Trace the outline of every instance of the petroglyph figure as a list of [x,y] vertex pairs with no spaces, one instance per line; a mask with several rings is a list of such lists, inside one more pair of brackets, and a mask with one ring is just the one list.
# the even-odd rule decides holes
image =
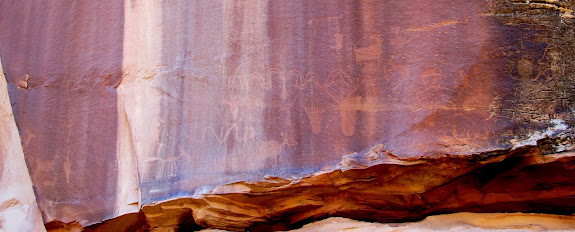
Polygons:
[[544,65],[540,65],[543,61],[539,61],[545,58],[541,58],[540,60],[533,61],[530,59],[525,57],[525,56],[520,58],[516,61],[516,68],[518,76],[512,74],[511,72],[511,77],[518,80],[529,80],[533,81],[536,80],[544,74],[544,73],[548,70],[542,66]]
[[270,83],[273,83],[273,81],[272,81],[275,76],[279,77],[281,81],[281,87],[280,98],[283,100],[287,99],[287,91],[286,86],[287,80],[287,76],[285,75],[280,71],[276,69],[273,68],[268,70],[268,79]]
[[223,102],[225,103],[223,104],[227,104],[230,108],[230,112],[233,120],[236,120],[239,112],[239,104],[238,100],[236,96],[233,96],[230,101]]
[[[327,28],[327,36],[334,36],[334,45],[335,46],[331,47],[336,49],[337,53],[340,53],[343,46],[343,35],[341,32],[341,26],[339,21],[343,19],[343,15],[339,15],[335,16],[321,18],[318,18],[309,20],[308,22],[309,28],[310,26],[311,34],[310,32],[312,38],[316,38],[318,34],[318,30],[321,25],[321,30],[325,31],[326,26]],[[322,34],[320,31],[320,35]]]
[[333,34],[335,41],[335,47],[338,52],[340,52],[340,51],[343,47],[343,34],[339,33],[335,33],[337,34]]
[[524,58],[521,58],[521,59],[517,61],[517,68],[519,75],[523,78],[529,78],[533,72],[534,68],[533,62],[528,59]]
[[357,113],[361,108],[361,96],[355,96],[346,99],[339,104],[340,115],[341,119],[341,127],[342,131],[345,136],[350,136],[355,133],[356,119]]
[[312,128],[312,132],[316,134],[322,131],[322,115],[325,110],[326,109],[322,107],[317,105],[312,105],[310,106],[306,106],[305,109],[307,115],[310,122]]
[[177,156],[167,157],[166,158],[154,157],[151,158],[146,160],[151,165],[156,165],[159,171],[156,173],[163,177],[177,177],[178,175],[178,171],[177,162],[184,154],[185,153],[181,153]]
[[262,77],[263,76],[256,72],[248,72],[240,69],[236,69],[233,74],[231,78],[228,83],[228,89],[234,89],[247,90],[252,89],[255,87],[259,87],[265,89],[269,89],[271,86],[270,80]]
[[423,71],[421,78],[421,82],[423,91],[415,92],[418,107],[422,108],[431,109],[442,107],[444,98],[444,91],[449,90],[441,84],[442,74],[434,68]]
[[371,45],[366,47],[357,48],[354,44],[354,52],[357,64],[360,64],[365,61],[376,61],[381,64],[382,47],[382,45],[383,39],[379,37],[381,36],[375,35],[373,35],[369,37],[374,41],[376,42]]
[[320,86],[322,90],[336,102],[341,102],[352,95],[357,91],[360,86],[360,82],[358,81],[359,77],[353,77],[349,75],[344,71],[340,69],[336,69],[331,72],[328,76],[327,80],[325,81],[324,86]]
[[242,142],[252,140],[255,138],[255,132],[254,128],[246,125],[242,128],[238,128],[237,123],[234,123],[226,127],[221,126],[218,134],[215,129],[210,126],[203,131],[200,143],[206,142],[204,141],[214,138],[216,139],[219,145],[224,145],[232,135],[235,141]]
[[328,22],[328,30],[329,34],[333,35],[335,40],[335,48],[338,53],[340,53],[340,52],[343,47],[343,35],[341,32],[339,20],[343,19],[343,15],[338,15],[340,16],[331,17],[327,18]]
[[281,132],[282,141],[281,143],[275,140],[270,140],[263,143],[258,146],[259,154],[268,154],[269,158],[272,158],[274,161],[279,162],[281,157],[282,150],[287,146],[292,147],[296,145],[289,142],[288,135],[287,137],[286,132]]
[[547,54],[551,48],[547,46],[542,48],[543,52],[542,54],[538,54],[532,50],[540,51],[542,50],[536,49],[537,45],[526,45],[521,39],[519,44],[512,46],[500,47],[493,53],[488,55],[492,58],[502,56],[510,58],[516,62],[509,62],[506,70],[513,79],[520,80],[534,81],[545,75],[545,73],[551,68],[546,65],[546,60],[549,58]]
[[313,39],[317,34],[317,27],[318,21],[313,19],[309,20],[308,19],[308,24],[312,31],[311,36]]

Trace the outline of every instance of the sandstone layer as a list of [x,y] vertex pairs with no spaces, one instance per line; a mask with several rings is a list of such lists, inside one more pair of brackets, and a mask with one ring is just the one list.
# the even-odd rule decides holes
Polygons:
[[[119,218],[88,227],[86,231],[105,231],[111,228],[121,231],[170,231],[205,228],[213,228],[238,231],[272,231],[298,228],[306,223],[329,217],[343,217],[376,222],[399,222],[420,220],[430,215],[460,212],[532,212],[562,214],[570,215],[575,209],[575,170],[575,152],[552,153],[559,147],[573,146],[572,131],[562,135],[560,139],[539,141],[537,146],[530,146],[512,150],[504,150],[466,156],[445,156],[433,158],[417,158],[401,159],[378,146],[363,155],[353,154],[345,157],[339,165],[303,178],[289,179],[267,176],[262,181],[250,182],[239,182],[215,187],[209,193],[144,206],[140,212],[129,217]],[[575,221],[572,217],[564,217],[565,223]],[[469,217],[468,221],[482,219]]]
[[[225,0],[63,1],[49,0],[42,4],[24,0],[3,0],[0,5],[0,50],[5,67],[7,86],[26,161],[44,223],[67,225],[72,222],[84,227],[117,217],[145,218],[156,229],[163,223],[177,225],[173,216],[160,223],[164,206],[174,208],[174,215],[193,214],[194,223],[210,227],[234,229],[292,226],[298,222],[329,216],[364,217],[377,221],[419,219],[430,214],[463,211],[527,211],[572,213],[570,134],[575,124],[575,47],[573,1],[549,0],[471,0],[454,3],[450,0],[272,1],[261,0],[231,1]],[[498,173],[512,166],[522,170],[502,176]],[[536,179],[523,165],[535,167]],[[342,160],[342,169],[332,168]],[[265,175],[274,177],[258,183]]]
[[523,214],[519,213],[511,214],[487,214],[465,213],[458,213],[449,215],[431,216],[420,222],[414,223],[406,223],[400,224],[396,223],[388,224],[383,224],[363,222],[342,218],[331,218],[305,226],[301,229],[293,231],[296,232],[310,232],[333,231],[358,232],[362,231],[369,232],[396,232],[419,231],[457,231],[480,232],[492,232],[496,231],[505,232],[540,231],[571,231],[575,230],[575,221],[573,216],[542,215],[536,214]]

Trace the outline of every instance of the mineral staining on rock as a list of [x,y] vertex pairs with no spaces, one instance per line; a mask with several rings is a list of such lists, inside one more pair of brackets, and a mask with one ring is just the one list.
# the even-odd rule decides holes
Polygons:
[[[285,213],[302,204],[311,216],[333,211],[348,216],[365,209],[360,207],[399,210],[393,211],[403,219],[419,218],[431,213],[469,209],[496,211],[506,208],[521,211],[555,209],[555,200],[533,201],[533,196],[521,198],[523,203],[501,203],[506,197],[493,185],[484,190],[484,176],[498,175],[490,171],[500,170],[496,163],[520,165],[509,161],[554,158],[558,153],[573,150],[572,140],[563,133],[569,133],[575,123],[573,119],[575,73],[572,1],[471,0],[453,4],[453,1],[95,1],[68,4],[49,0],[43,7],[24,1],[0,1],[0,53],[7,65],[8,86],[33,184],[46,223],[57,220],[67,223],[77,221],[82,226],[141,210],[152,225],[153,217],[166,219],[155,227],[180,220],[161,213],[155,204],[179,198],[191,206],[175,207],[173,215],[191,215],[203,226],[238,229],[256,226],[256,222],[276,223]],[[378,170],[374,175],[347,181],[411,192],[406,199],[392,195],[391,203],[371,199],[365,202],[338,202],[337,184],[310,185],[309,195],[325,195],[336,203],[324,207],[320,196],[263,212],[257,203],[231,199],[238,203],[222,211],[217,207],[229,202],[228,196],[247,197],[258,184],[246,184],[272,175],[272,185],[261,181],[262,188],[271,186],[280,192],[298,185],[291,181],[308,180],[343,173],[355,173],[359,164],[363,171]],[[444,182],[453,189],[434,194],[430,203],[417,196]],[[447,202],[458,207],[439,207],[449,196],[483,196],[482,200],[462,203],[459,198]],[[533,189],[567,197],[560,187],[542,183]],[[396,169],[410,171],[399,179],[379,183]],[[425,170],[443,166],[462,168],[449,174],[436,170],[425,175]],[[472,172],[488,161],[498,167],[480,174]],[[461,181],[460,190],[445,179],[478,178],[471,182]],[[496,160],[483,156],[495,151],[506,151]],[[533,166],[561,165],[567,171],[570,163],[553,162]],[[325,170],[341,160],[341,170]],[[385,153],[369,152],[374,146]],[[379,163],[381,156],[388,157],[387,163]],[[522,208],[524,203],[540,208]],[[375,192],[356,193],[368,197]],[[278,203],[282,197],[266,199]],[[247,211],[229,215],[234,209]]]

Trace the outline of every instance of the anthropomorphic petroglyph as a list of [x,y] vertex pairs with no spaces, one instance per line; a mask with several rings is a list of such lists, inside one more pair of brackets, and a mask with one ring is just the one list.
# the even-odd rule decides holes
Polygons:
[[322,122],[323,120],[322,115],[325,111],[325,108],[319,105],[310,105],[305,107],[305,111],[311,126],[312,130],[313,133],[317,134],[321,132],[322,128]]
[[284,73],[277,69],[273,68],[272,68],[268,70],[267,77],[270,83],[274,83],[273,79],[278,78],[279,78],[281,83],[280,82],[281,87],[280,98],[283,100],[287,99],[287,91],[286,87],[287,81],[287,77]]
[[250,72],[240,69],[236,69],[231,76],[228,82],[228,89],[248,90],[256,88],[269,89],[271,86],[270,80],[268,78],[264,78],[260,73],[254,71]]
[[354,96],[345,99],[339,103],[339,107],[341,120],[341,125],[342,133],[346,136],[352,136],[355,132],[357,113],[361,108],[362,106],[361,100],[361,96]]
[[227,142],[230,136],[234,136],[234,141],[242,142],[251,140],[255,139],[256,134],[254,128],[250,126],[244,126],[243,128],[239,128],[237,123],[234,123],[226,127],[225,126],[219,127],[219,131],[214,130],[211,126],[205,129],[204,128],[200,142],[205,142],[215,138],[217,143],[222,146]]

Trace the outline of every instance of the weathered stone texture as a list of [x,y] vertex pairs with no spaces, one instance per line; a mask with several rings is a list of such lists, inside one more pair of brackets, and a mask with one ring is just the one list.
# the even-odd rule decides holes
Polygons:
[[181,199],[145,206],[142,211],[146,216],[151,228],[171,225],[177,228],[186,214],[192,213],[196,223],[204,227],[243,231],[247,229],[253,231],[283,230],[299,226],[303,223],[329,217],[339,216],[369,221],[392,222],[419,220],[429,215],[442,213],[465,212],[540,212],[570,214],[575,208],[573,175],[575,156],[572,152],[544,156],[541,147],[532,147],[509,151],[502,151],[466,156],[447,156],[435,158],[414,158],[402,160],[384,150],[379,146],[363,155],[346,155],[336,170],[326,170],[302,179],[289,180],[271,177],[259,182],[241,182],[215,187],[210,193],[193,198]]
[[[138,212],[142,206],[176,198],[195,199],[223,189],[241,190],[226,184],[238,182],[261,181],[264,176],[277,176],[277,181],[297,180],[342,161],[343,166],[355,164],[352,154],[364,155],[375,147],[386,151],[402,162],[412,159],[438,166],[456,166],[468,159],[466,167],[474,167],[477,155],[497,151],[517,151],[537,146],[539,153],[556,155],[574,149],[569,134],[574,124],[575,67],[573,2],[553,0],[527,1],[505,0],[432,1],[416,0],[272,1],[258,0],[238,1],[216,0],[195,1],[177,0],[139,1],[46,1],[43,5],[27,1],[6,0],[0,2],[0,32],[0,52],[5,62],[9,91],[31,177],[45,221],[79,222],[83,226],[128,213]],[[435,172],[437,176],[409,183],[418,185],[404,187],[418,194],[455,173]],[[268,222],[272,214],[291,210],[292,205],[277,212],[250,212],[251,217]],[[196,217],[197,224],[228,228],[222,222]],[[350,216],[356,204],[340,204],[334,210]],[[230,228],[244,228],[249,226],[226,215]],[[178,208],[178,215],[215,213]],[[557,206],[554,201],[537,202],[541,210]],[[304,205],[319,206],[323,202],[312,196]],[[332,185],[312,192],[338,189]],[[403,213],[410,217],[412,208],[407,207]],[[561,167],[568,173],[571,162]],[[469,189],[488,188],[480,184]],[[386,178],[383,171],[375,179]],[[251,205],[238,205],[243,210]]]
[[2,63],[0,61],[0,231],[5,232],[28,231],[45,231],[40,213],[32,187],[32,185],[24,157],[17,128],[14,119],[7,90],[7,86],[2,67]]
[[[0,3],[0,54],[3,59],[9,92],[32,181],[45,222],[56,220],[68,222],[77,221],[88,224],[116,215],[115,203],[118,171],[118,165],[116,151],[118,115],[116,108],[117,94],[114,88],[122,75],[123,1],[46,1],[41,3],[33,1],[7,0]],[[27,88],[18,87],[26,80]]]
[[511,214],[487,214],[459,213],[458,214],[440,215],[427,218],[423,222],[397,224],[391,223],[385,224],[356,221],[344,218],[332,218],[310,224],[299,230],[294,230],[294,232],[311,232],[334,231],[358,232],[362,231],[381,232],[418,231],[456,231],[479,232],[493,232],[497,231],[501,232],[542,231],[570,231],[575,229],[575,224],[572,216],[542,215],[517,213]]

